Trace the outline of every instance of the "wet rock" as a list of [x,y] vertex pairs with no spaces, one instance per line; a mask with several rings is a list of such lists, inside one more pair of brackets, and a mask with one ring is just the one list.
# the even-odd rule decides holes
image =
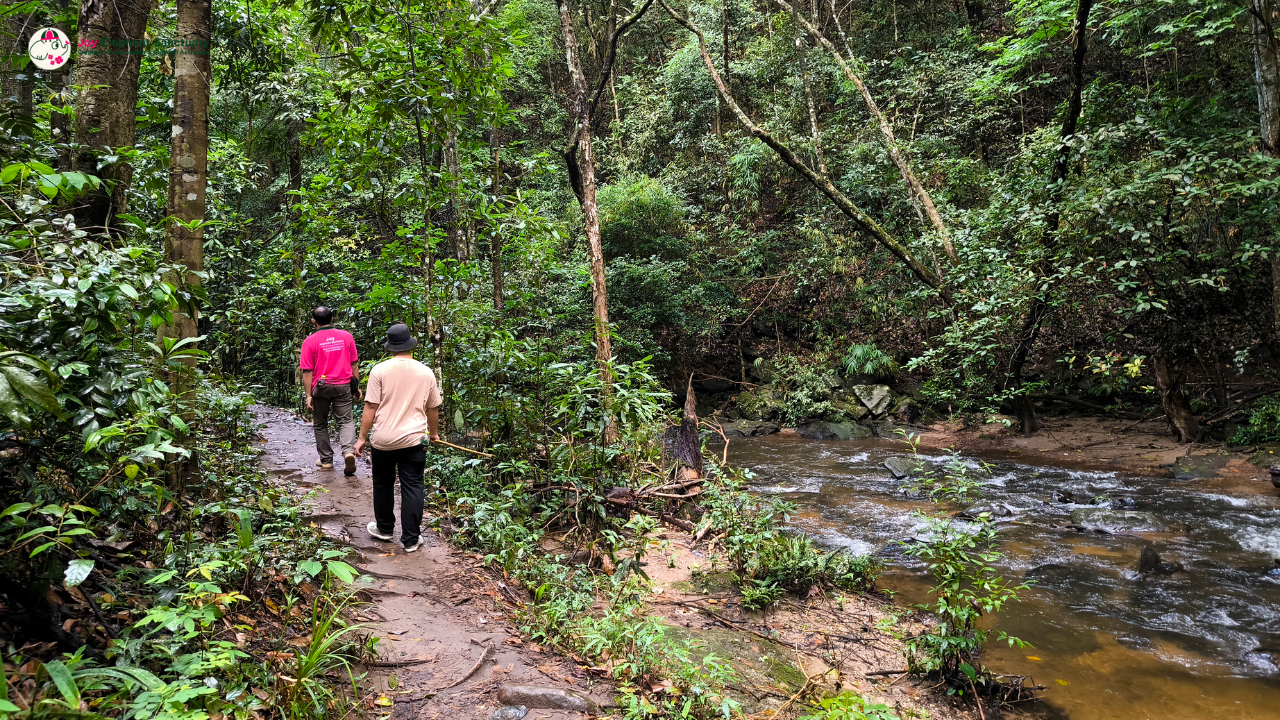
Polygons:
[[528,714],[528,708],[523,705],[518,706],[505,706],[494,711],[490,716],[490,720],[521,720]]
[[727,437],[747,437],[777,433],[781,427],[777,423],[753,420],[742,420],[723,424],[722,429]]
[[902,440],[902,435],[898,432],[903,429],[890,422],[880,422],[874,424],[871,428],[876,437],[885,439]]
[[1054,498],[1055,502],[1066,504],[1073,504],[1077,502],[1071,492],[1062,491],[1055,494]]
[[844,386],[844,383],[838,375],[834,373],[828,373],[822,377],[824,383],[829,391],[833,392],[841,390]]
[[1183,567],[1181,563],[1173,562],[1163,562],[1161,557],[1156,551],[1149,547],[1144,547],[1140,555],[1138,566],[1138,570],[1140,574],[1170,574],[1181,571]]
[[736,396],[736,404],[739,411],[745,418],[753,420],[770,420],[776,418],[781,412],[781,400],[769,387],[762,387],[740,393]]
[[887,460],[882,464],[887,468],[896,479],[902,479],[923,471],[923,465],[917,458],[903,457],[894,457]]
[[1270,480],[1274,487],[1280,488],[1280,465],[1272,465],[1269,470]]
[[854,385],[848,389],[854,393],[873,415],[883,415],[888,409],[892,400],[892,394],[890,388],[885,385]]
[[1218,471],[1224,467],[1230,459],[1229,455],[1221,454],[1213,455],[1185,456],[1175,461],[1170,469],[1170,473],[1175,480],[1189,480],[1213,477],[1218,476]]
[[1168,531],[1170,529],[1152,514],[1145,512],[1098,507],[1077,510],[1071,514],[1071,519],[1074,524],[1085,529],[1112,534]]
[[1010,518],[1015,515],[1014,509],[1003,503],[988,503],[973,506],[956,514],[955,517],[961,518],[976,519],[985,513],[993,519]]
[[838,440],[865,439],[871,437],[872,433],[862,426],[851,423],[815,422],[799,429],[800,435],[805,438],[819,440]]
[[528,708],[555,709],[586,713],[594,715],[599,713],[599,708],[595,701],[577,693],[559,688],[531,685],[504,685],[499,688],[497,695],[499,702],[509,706],[524,706]]
[[770,361],[760,358],[750,365],[748,371],[752,377],[762,383],[767,383],[771,382],[774,376],[773,364]]

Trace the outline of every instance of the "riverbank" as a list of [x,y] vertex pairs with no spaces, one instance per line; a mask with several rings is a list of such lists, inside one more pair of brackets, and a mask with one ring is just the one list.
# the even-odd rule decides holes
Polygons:
[[[373,629],[385,666],[371,666],[361,690],[370,703],[387,697],[396,717],[485,719],[502,704],[501,688],[515,684],[540,686],[550,694],[577,693],[594,701],[601,715],[616,714],[611,659],[594,660],[540,646],[520,631],[520,617],[531,596],[479,555],[452,547],[438,529],[428,530],[423,550],[406,556],[396,543],[382,544],[368,538],[363,526],[372,518],[369,465],[362,460],[353,479],[314,467],[311,427],[286,411],[258,406],[263,466],[298,492],[318,491],[312,505],[312,521],[329,535],[358,551],[358,568],[370,578],[362,591],[371,603],[358,614]],[[814,588],[809,597],[788,597],[766,612],[746,611],[722,564],[715,562],[717,538],[709,537],[697,542],[688,534],[669,526],[651,532],[654,548],[642,564],[652,583],[644,601],[647,614],[663,622],[669,638],[685,646],[694,663],[712,655],[736,671],[727,688],[747,713],[766,713],[787,707],[777,718],[797,717],[805,698],[851,690],[896,710],[900,717],[929,717],[939,720],[967,720],[980,717],[976,709],[946,696],[932,682],[904,676],[900,635],[924,629],[916,617],[881,594],[855,594]],[[556,720],[591,716],[571,709],[530,709],[529,718]],[[673,691],[669,679],[629,687],[629,691],[659,696]],[[448,521],[428,515],[428,525]],[[599,601],[589,612],[604,611]]]
[[1042,420],[1042,431],[1028,437],[998,421],[977,425],[967,425],[954,421],[935,423],[915,431],[924,446],[939,449],[953,448],[963,453],[1033,464],[1050,464],[1087,470],[1115,471],[1149,476],[1185,479],[1214,477],[1246,483],[1259,482],[1270,483],[1269,467],[1280,447],[1229,447],[1222,443],[1179,443],[1163,420],[1137,422],[1093,416],[1069,416]]

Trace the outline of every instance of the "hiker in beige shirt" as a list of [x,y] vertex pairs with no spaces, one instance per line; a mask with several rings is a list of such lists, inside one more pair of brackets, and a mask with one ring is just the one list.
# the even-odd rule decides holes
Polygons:
[[391,542],[395,525],[393,489],[398,475],[401,489],[401,541],[407,553],[421,548],[421,522],[424,506],[425,438],[438,442],[438,410],[443,400],[432,369],[412,358],[412,350],[419,343],[405,324],[394,324],[388,330],[384,348],[392,353],[392,357],[376,365],[370,373],[359,435],[354,447],[355,455],[363,455],[367,437],[371,446],[374,520],[367,525],[368,534],[379,540]]

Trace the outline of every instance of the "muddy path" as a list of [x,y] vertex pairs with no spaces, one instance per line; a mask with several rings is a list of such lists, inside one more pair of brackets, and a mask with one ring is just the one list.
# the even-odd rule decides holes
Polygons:
[[[422,549],[407,555],[398,540],[388,543],[372,539],[364,528],[373,519],[371,475],[367,457],[358,462],[356,475],[345,478],[340,470],[321,470],[317,466],[311,426],[284,410],[256,405],[254,411],[260,430],[261,465],[278,481],[297,493],[315,492],[312,521],[328,535],[358,552],[353,561],[370,579],[358,581],[373,602],[357,611],[379,639],[380,664],[367,668],[369,676],[362,686],[373,709],[398,720],[485,719],[501,706],[497,693],[503,685],[535,685],[550,691],[565,690],[581,694],[604,706],[611,694],[573,662],[522,640],[508,619],[511,607],[503,602],[501,579],[485,568],[478,557],[452,548],[434,529],[424,528]],[[571,720],[588,716],[582,712],[530,707],[526,720]]]

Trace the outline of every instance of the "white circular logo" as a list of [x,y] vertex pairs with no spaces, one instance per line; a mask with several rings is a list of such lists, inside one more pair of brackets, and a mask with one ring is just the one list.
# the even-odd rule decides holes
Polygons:
[[31,35],[28,46],[28,54],[33,63],[40,69],[45,70],[61,69],[70,58],[72,47],[71,43],[66,34],[56,28],[43,28],[36,31]]

